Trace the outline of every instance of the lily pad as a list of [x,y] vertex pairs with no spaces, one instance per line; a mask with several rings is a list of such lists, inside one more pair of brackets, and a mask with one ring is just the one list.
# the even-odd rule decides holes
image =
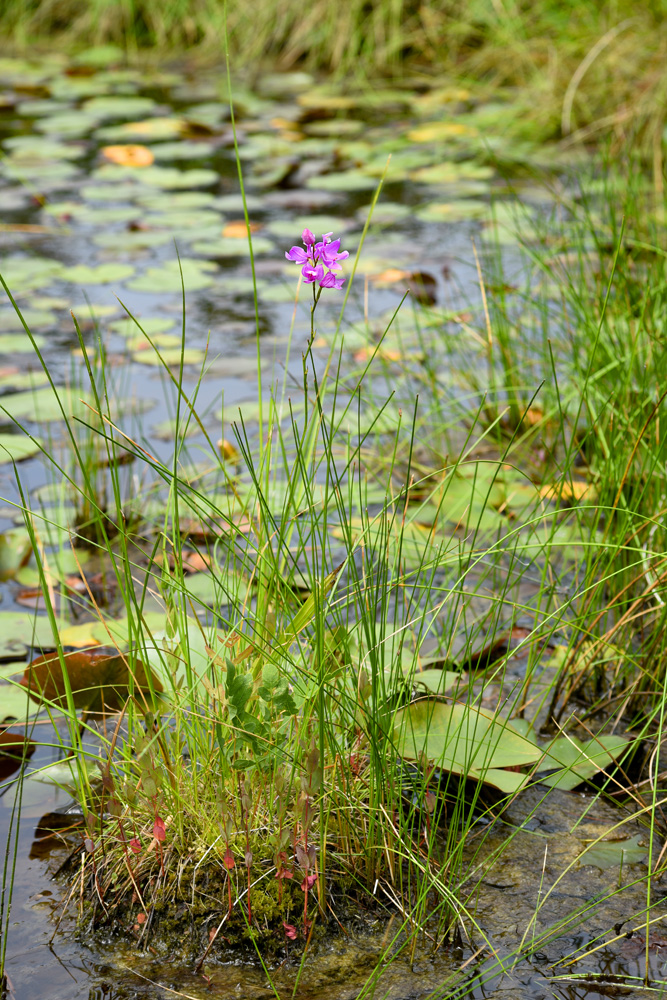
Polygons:
[[53,649],[55,645],[49,620],[47,616],[36,616],[27,612],[3,611],[0,615],[0,659],[12,659],[25,654],[27,648],[46,649]]
[[0,464],[4,464],[12,461],[20,461],[34,456],[42,450],[43,444],[40,438],[30,437],[25,435],[6,433],[0,433]]
[[[111,655],[88,651],[63,653],[63,657],[75,708],[101,712],[105,708],[112,711],[120,710],[128,699],[130,691],[149,693],[151,686],[158,693],[162,691],[162,686],[157,677],[145,671],[144,665],[138,660],[131,661],[128,657],[115,653]],[[61,662],[57,654],[50,653],[33,660],[26,668],[21,684],[35,701],[41,704],[47,702],[61,708],[67,707],[67,688]]]
[[[57,317],[50,311],[28,308],[21,311],[23,319],[30,329],[41,327],[48,327],[57,324]],[[23,324],[17,312],[13,309],[0,312],[0,332],[23,330]]]
[[150,230],[139,230],[128,232],[103,232],[95,234],[92,238],[92,244],[107,249],[130,252],[129,251],[163,246],[172,242],[173,238],[171,232]]
[[460,672],[437,669],[427,669],[415,672],[411,679],[413,684],[417,687],[424,686],[430,693],[437,694],[443,694],[453,688],[461,682],[462,676]]
[[[0,354],[8,355],[22,353],[27,354],[34,353],[35,346],[41,349],[47,342],[45,337],[37,334],[33,335],[32,341],[23,331],[22,333],[0,335]],[[0,381],[0,384],[8,384],[17,389],[34,384],[40,381],[39,377],[32,381],[29,377],[31,373],[26,373],[25,375],[10,379],[8,383]],[[44,376],[40,382],[46,381]],[[25,381],[27,375],[29,381]]]
[[549,747],[539,767],[540,772],[555,769],[554,773],[544,775],[540,774],[539,780],[550,787],[568,790],[573,789],[585,781],[590,779],[623,756],[630,742],[627,737],[602,735],[585,743],[572,736],[558,738]]
[[[82,390],[71,390],[64,388],[58,389],[58,397],[50,386],[44,388],[7,395],[0,397],[0,408],[5,420],[48,422],[68,418],[75,414],[80,416],[89,411],[83,401],[92,401],[92,395]],[[30,443],[29,439],[13,435],[5,434],[3,438],[16,438],[20,441],[24,440]]]
[[603,840],[584,850],[577,859],[579,867],[586,865],[595,866],[603,870],[621,865],[635,864],[645,860],[647,853],[647,848],[639,844],[641,834],[637,834],[633,837],[621,840]]
[[378,180],[359,170],[353,169],[324,175],[309,177],[306,182],[307,187],[313,189],[319,189],[327,191],[346,192],[365,191],[375,189],[378,185]]
[[[207,256],[217,258],[244,256],[249,255],[250,251],[247,239],[241,239],[225,237],[220,237],[214,240],[199,241],[192,244],[192,251]],[[258,255],[271,253],[275,253],[275,246],[272,241],[264,237],[253,236],[252,241],[253,252]]]
[[106,118],[129,119],[135,119],[144,116],[155,108],[156,103],[152,98],[121,95],[123,96],[100,96],[91,98],[84,103],[81,109],[84,115],[89,115],[98,119]]
[[[166,292],[173,292],[181,286],[181,274],[178,261],[167,261],[162,267],[150,268],[141,276],[128,283],[128,288],[135,291],[142,291],[155,293]],[[216,282],[210,271],[217,271],[217,265],[211,262],[194,260],[182,257],[180,262],[183,274],[183,280],[186,291],[194,291],[209,287]]]
[[10,256],[0,261],[0,274],[10,290],[22,293],[50,285],[65,272],[65,267],[61,262],[48,258],[35,256],[27,257]]
[[80,284],[101,284],[122,282],[135,273],[135,268],[128,264],[110,262],[96,266],[79,265],[71,268],[67,271],[66,277],[69,282]]
[[183,118],[171,117],[156,117],[151,119],[130,122],[123,125],[100,128],[95,134],[96,139],[112,142],[130,140],[142,140],[147,141],[173,138],[181,134],[186,126]]
[[182,353],[180,347],[167,347],[158,353],[151,350],[140,350],[132,353],[132,360],[138,363],[158,367],[165,365],[172,367],[180,365],[182,360],[184,365],[201,365],[206,357],[205,351],[195,348],[186,348]]
[[146,167],[138,171],[134,168],[111,164],[101,166],[92,175],[102,181],[120,182],[134,178],[142,185],[168,189],[207,187],[217,183],[220,178],[216,171],[208,169],[179,170],[175,168],[155,166]]
[[137,323],[131,316],[126,318],[117,320],[109,324],[109,328],[115,333],[124,337],[131,337],[137,335],[141,335],[142,330],[151,337],[155,334],[163,333],[170,329],[174,326],[175,320],[171,318],[163,317],[137,317]]
[[195,160],[209,157],[216,151],[216,146],[212,143],[205,141],[198,141],[181,139],[174,142],[163,142],[150,147],[156,160]]
[[397,713],[394,734],[398,751],[408,759],[418,759],[423,753],[438,766],[453,773],[489,784],[508,794],[517,792],[527,780],[527,776],[514,769],[533,764],[540,756],[540,749],[513,730],[510,725],[489,713],[459,704],[448,704],[428,697],[414,702]]

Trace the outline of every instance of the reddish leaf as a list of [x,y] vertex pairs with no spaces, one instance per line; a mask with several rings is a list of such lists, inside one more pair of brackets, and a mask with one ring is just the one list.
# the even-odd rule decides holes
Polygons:
[[136,916],[136,921],[139,925],[143,924],[146,920],[146,914],[142,912],[141,912]]
[[88,837],[84,839],[84,847],[87,853],[91,854],[94,853],[94,843],[92,839]]
[[[96,711],[108,710],[119,711],[128,699],[130,678],[128,657],[97,651],[63,653],[75,708]],[[67,705],[65,680],[59,657],[54,652],[36,658],[26,668],[21,684],[28,689],[31,697],[36,701],[46,700],[60,706]],[[135,690],[148,691],[149,687],[144,666],[138,659],[134,664],[133,671]],[[164,689],[156,676],[151,673],[153,688],[157,693]]]
[[228,846],[226,852],[223,858],[223,862],[225,866],[228,870],[232,870],[235,866],[235,861],[233,856],[229,847]]
[[164,821],[157,815],[153,827],[153,835],[154,839],[160,842],[164,841],[166,837],[166,830]]
[[0,756],[9,755],[19,757],[32,755],[35,749],[35,744],[29,740],[25,740],[24,736],[20,733],[5,730],[0,733]]
[[310,890],[317,880],[317,875],[307,875],[304,880],[301,884],[300,888],[305,892],[308,890]]
[[129,845],[133,853],[137,854],[141,852],[142,846],[140,841],[136,836],[130,840]]
[[283,922],[283,926],[286,937],[291,940],[296,940],[298,935],[296,928],[294,926],[287,923]]

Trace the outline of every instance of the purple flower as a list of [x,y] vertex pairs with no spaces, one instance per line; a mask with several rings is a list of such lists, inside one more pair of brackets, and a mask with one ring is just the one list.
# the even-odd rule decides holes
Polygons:
[[343,286],[345,279],[341,277],[336,277],[333,272],[340,270],[341,266],[340,262],[349,256],[348,251],[340,251],[340,239],[331,241],[332,233],[324,234],[321,241],[316,243],[314,235],[308,228],[302,232],[302,241],[306,249],[294,246],[285,254],[285,258],[301,265],[302,273],[305,283],[311,284],[317,282],[321,288],[332,288],[339,289]]

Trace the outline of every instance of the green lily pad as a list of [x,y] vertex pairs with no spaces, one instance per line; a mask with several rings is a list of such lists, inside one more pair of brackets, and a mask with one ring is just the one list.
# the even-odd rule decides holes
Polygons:
[[66,277],[69,282],[80,284],[94,284],[117,283],[122,282],[135,273],[135,268],[128,264],[110,262],[96,266],[79,265],[71,268],[67,271]]
[[130,251],[163,246],[172,242],[173,238],[171,232],[161,231],[143,231],[139,230],[130,232],[103,232],[95,234],[92,238],[92,244],[102,248],[129,252]]
[[[57,325],[57,318],[54,313],[44,310],[27,308],[21,311],[23,319],[30,329],[41,327],[47,327]],[[4,311],[0,311],[0,332],[12,331],[19,330],[23,331],[23,325],[21,319],[15,309]]]
[[622,840],[603,840],[582,851],[578,858],[578,867],[588,865],[595,866],[603,870],[622,865],[634,864],[644,861],[647,855],[647,848],[639,844],[641,834],[637,834],[633,837]]
[[27,612],[1,611],[0,616],[0,658],[5,659],[18,656],[24,656],[28,648],[43,649],[51,649],[55,648],[51,627],[47,616],[36,616]]
[[163,333],[172,328],[175,323],[175,319],[164,317],[137,317],[137,323],[132,317],[124,317],[109,324],[109,328],[115,333],[123,337],[131,337],[142,334],[142,330],[151,337],[155,334]]
[[[0,335],[0,354],[4,354],[8,355],[21,353],[26,354],[34,353],[34,347],[43,348],[47,342],[45,337],[34,333],[32,341],[24,332],[20,333]],[[16,379],[12,379],[8,382],[15,388],[21,388],[24,384],[31,385],[34,383],[29,380],[25,383],[21,381],[25,376],[17,376]],[[0,384],[9,384],[1,382]]]
[[568,790],[574,789],[584,781],[588,780],[623,756],[630,742],[628,738],[620,736],[607,736],[603,735],[589,741],[583,742],[572,736],[558,738],[549,747],[539,767],[540,772],[556,768],[555,773],[540,776],[539,780],[550,787]]
[[32,457],[40,452],[44,443],[38,438],[32,439],[25,435],[5,433],[0,433],[0,464],[4,464],[11,461],[20,461]]
[[93,174],[93,177],[105,182],[121,182],[132,179],[142,185],[168,189],[207,187],[219,182],[220,176],[215,170],[205,169],[178,170],[177,168],[152,166],[139,169],[111,164],[100,166]]
[[212,143],[205,141],[198,141],[181,139],[177,141],[155,144],[151,148],[156,160],[195,160],[209,157],[216,151],[216,146]]
[[153,190],[148,186],[142,186],[139,177],[135,183],[128,181],[115,184],[98,183],[85,185],[80,191],[81,196],[88,201],[104,201],[123,202],[130,201],[147,192]]
[[462,675],[458,672],[438,669],[427,669],[415,672],[412,678],[412,682],[416,687],[423,686],[431,693],[436,694],[442,694],[450,690],[461,682]]
[[420,207],[416,212],[416,217],[426,222],[455,222],[483,217],[488,211],[488,203],[469,198],[445,202],[433,202]]
[[86,145],[78,145],[71,143],[63,143],[37,135],[24,135],[4,139],[3,146],[11,151],[13,158],[20,159],[24,156],[28,158],[55,160],[71,160],[80,158],[86,154]]
[[204,228],[214,230],[216,237],[220,235],[225,220],[217,212],[206,210],[173,209],[158,213],[151,212],[145,216],[143,221],[148,225],[163,229],[167,229],[182,237],[183,230],[195,229],[200,230]]
[[[41,706],[37,705],[29,696],[26,689],[16,684],[0,683],[0,723],[10,719],[14,719],[20,722],[28,719],[38,714],[41,710]],[[25,667],[24,662],[20,666],[21,673]],[[2,642],[0,638],[0,649],[2,649]]]
[[185,124],[183,118],[171,117],[158,117],[140,121],[135,121],[122,125],[100,128],[95,133],[95,139],[111,143],[135,142],[145,142],[153,140],[170,139],[182,134]]
[[40,132],[74,138],[86,136],[99,124],[99,117],[91,114],[87,114],[78,108],[58,114],[37,119],[34,124],[34,128]]
[[306,182],[306,187],[313,189],[319,189],[328,191],[353,192],[371,190],[378,186],[378,180],[359,170],[353,169],[351,170],[311,177]]
[[194,209],[207,208],[215,208],[216,197],[213,193],[204,191],[181,191],[171,192],[167,195],[149,189],[147,192],[139,195],[135,198],[136,202],[151,211],[170,213],[179,213],[179,216]]
[[[135,291],[143,291],[155,293],[164,292],[173,292],[181,286],[181,276],[178,261],[168,261],[161,267],[150,268],[141,276],[128,283],[127,287]],[[182,267],[184,284],[186,291],[194,291],[209,287],[216,282],[210,271],[217,271],[217,265],[211,262],[194,260],[182,257],[180,263]]]
[[64,265],[58,261],[49,258],[9,256],[0,261],[0,274],[10,290],[22,293],[50,285],[66,271]]
[[[192,251],[210,257],[232,257],[249,255],[250,251],[247,238],[234,238],[218,237],[220,238],[204,241],[199,241],[192,244]],[[275,246],[271,240],[253,235],[252,242],[253,252],[257,255],[275,253]]]
[[[50,422],[55,420],[66,419],[74,415],[82,416],[89,412],[82,399],[91,402],[93,397],[90,392],[60,388],[57,397],[50,385],[44,388],[7,395],[0,397],[0,411],[5,421],[13,419],[17,421]],[[4,434],[3,438],[14,438],[14,435]],[[18,437],[18,440],[24,440],[30,443],[28,438]],[[62,405],[62,411],[59,403],[59,398]]]
[[418,759],[423,753],[438,766],[453,773],[487,783],[508,794],[517,792],[527,780],[527,776],[515,770],[504,770],[533,764],[540,756],[539,749],[512,729],[510,725],[488,713],[458,704],[448,704],[430,697],[414,702],[397,713],[394,734],[398,751],[408,759]]
[[205,351],[195,348],[186,348],[182,353],[180,347],[169,347],[159,350],[159,354],[151,350],[136,351],[132,353],[132,360],[138,363],[158,367],[165,365],[172,367],[180,365],[182,357],[183,365],[201,365],[206,357]]
[[84,103],[81,110],[84,114],[92,116],[98,119],[106,118],[133,119],[140,118],[149,113],[156,107],[156,102],[149,97],[123,96],[99,96],[91,98]]

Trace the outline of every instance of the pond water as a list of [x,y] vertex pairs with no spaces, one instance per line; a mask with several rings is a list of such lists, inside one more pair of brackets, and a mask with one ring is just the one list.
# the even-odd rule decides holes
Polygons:
[[[412,366],[425,326],[430,350],[446,368],[454,343],[465,360],[465,310],[479,308],[479,279],[472,238],[485,268],[501,246],[506,278],[524,274],[516,236],[530,232],[532,206],[550,206],[549,190],[526,179],[534,169],[565,167],[565,156],[506,137],[505,126],[513,112],[511,100],[491,103],[446,81],[415,80],[409,89],[360,89],[316,81],[304,74],[266,75],[252,87],[235,84],[238,141],[256,258],[257,317],[224,73],[65,62],[56,55],[34,63],[0,58],[0,269],[57,383],[86,384],[71,308],[90,348],[101,335],[119,396],[135,408],[120,423],[163,461],[170,457],[174,395],[152,345],[126,316],[123,306],[139,320],[168,364],[180,365],[182,309],[180,257],[186,296],[184,389],[198,394],[198,410],[212,435],[231,437],[229,412],[257,398],[257,342],[265,385],[285,380],[297,400],[310,324],[306,289],[295,311],[296,269],[283,258],[305,227],[335,234],[354,256],[379,179],[386,174],[342,327],[345,366],[351,374],[363,364],[407,288],[427,290],[425,306],[405,305],[398,333],[383,345],[407,363],[377,381],[379,394],[389,388],[410,399]],[[374,995],[398,999],[428,995],[450,982],[441,996],[536,998],[650,995],[640,986],[619,986],[614,976],[644,977],[646,942],[638,929],[645,900],[643,850],[623,867],[574,866],[551,893],[533,924],[540,886],[551,886],[589,841],[616,822],[612,809],[598,804],[588,817],[589,796],[557,792],[539,805],[534,792],[520,798],[498,823],[498,844],[511,829],[519,831],[495,869],[485,870],[475,919],[501,955],[514,949],[527,927],[536,942],[533,957],[500,975],[481,938],[435,952],[423,941],[409,961],[401,953],[374,981]],[[0,842],[17,852],[7,953],[8,995],[17,1000],[191,996],[262,997],[271,993],[262,967],[245,960],[205,967],[203,977],[179,960],[110,940],[81,938],[70,907],[61,922],[63,885],[53,878],[78,843],[67,794],[47,783],[25,782],[18,835],[14,808],[17,785],[6,784],[0,801]],[[355,937],[316,944],[298,983],[298,996],[350,1000],[362,991],[387,945],[391,907],[384,919],[361,915]],[[0,303],[0,382],[9,433],[12,415],[48,441],[47,449],[57,456],[64,440],[63,425],[41,411],[42,397],[19,398],[17,393],[46,385],[42,368],[10,302]],[[341,293],[326,291],[319,310],[315,348],[324,352],[334,340]],[[55,478],[47,463],[30,457],[18,467],[23,487],[33,495]],[[11,533],[18,494],[11,464],[3,464],[0,487],[5,502],[1,530]],[[557,963],[618,924],[615,940],[571,968]],[[25,581],[6,573],[0,586],[5,610],[23,611]],[[272,975],[281,994],[293,988],[298,962],[290,955]],[[661,931],[649,940],[651,979],[664,978]],[[33,770],[58,758],[58,750],[40,746],[29,764]],[[3,659],[18,659],[26,647],[9,639]],[[513,216],[517,189],[528,214]],[[620,879],[628,891],[604,900]],[[662,886],[655,883],[653,904],[662,907]],[[567,924],[552,940],[547,930],[561,921]],[[65,839],[48,834],[55,822]],[[577,976],[600,975],[598,985]]]

